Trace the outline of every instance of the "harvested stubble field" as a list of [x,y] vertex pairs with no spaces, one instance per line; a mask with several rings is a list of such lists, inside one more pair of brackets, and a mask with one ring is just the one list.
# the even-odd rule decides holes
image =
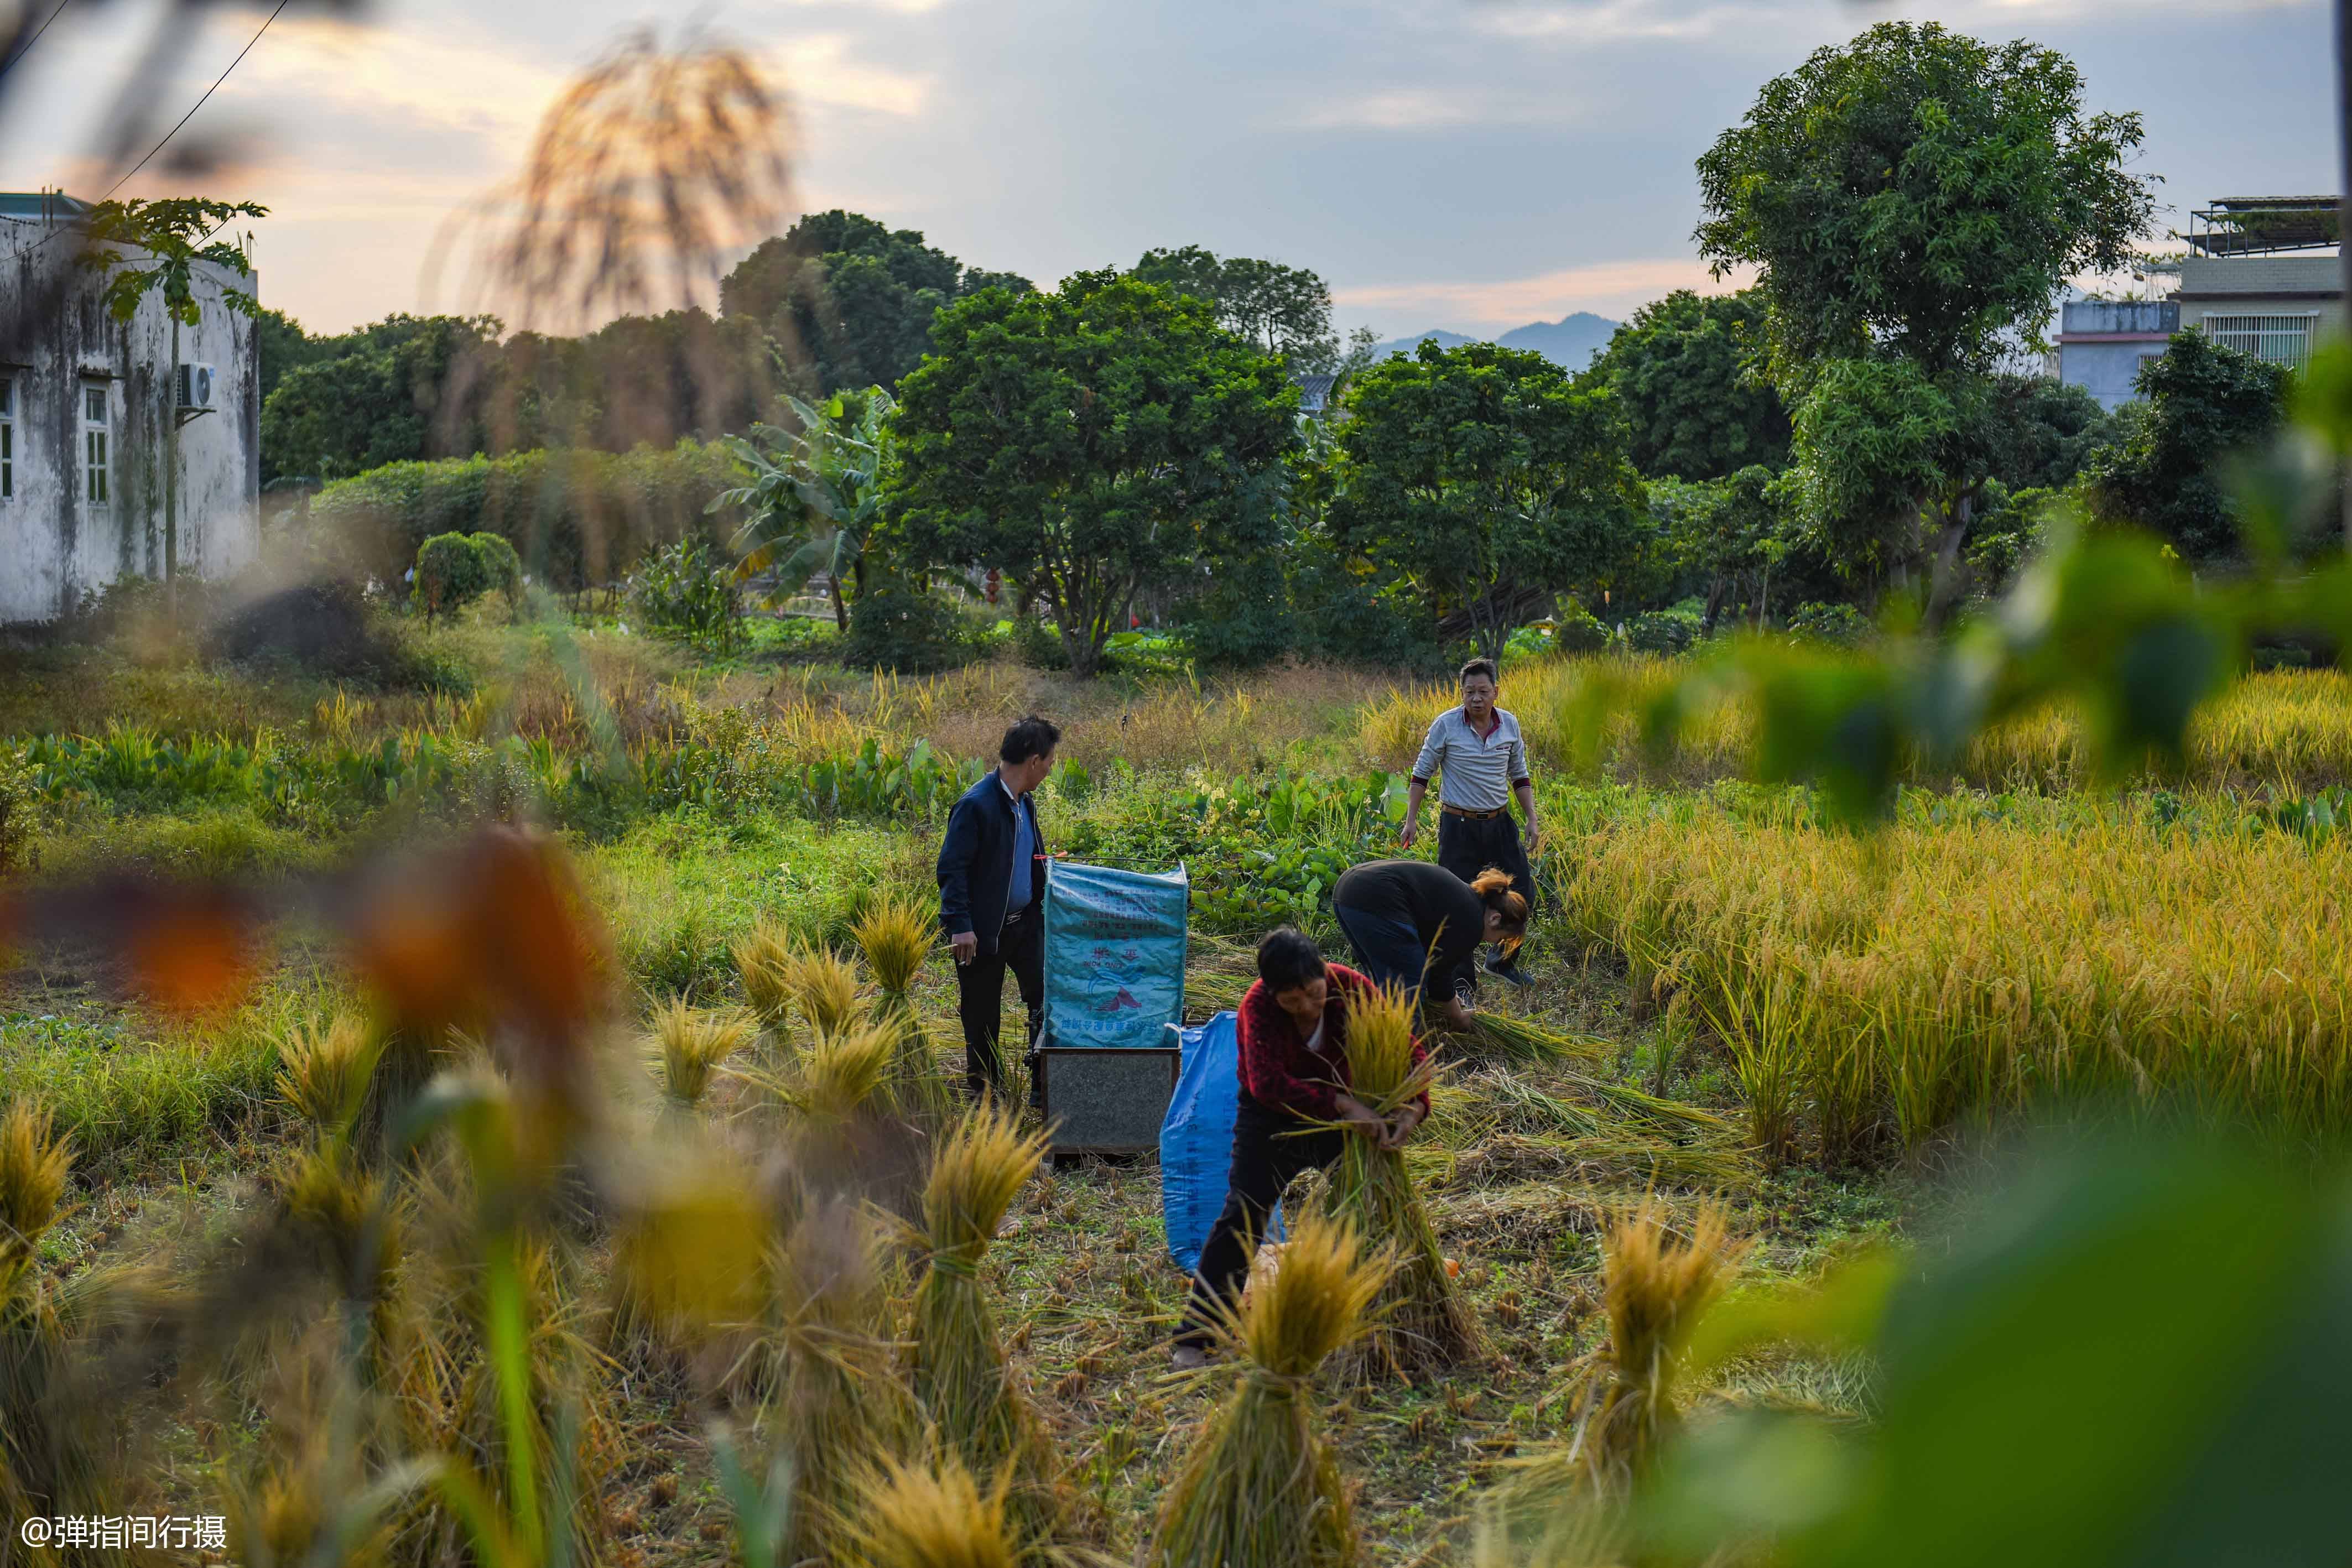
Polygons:
[[[1533,992],[1491,1001],[1574,1042],[1531,1054],[1503,1033],[1456,1045],[1409,1169],[1485,1338],[1485,1359],[1442,1378],[1328,1387],[1321,1408],[1371,1562],[1467,1561],[1472,1504],[1509,1466],[1566,1437],[1607,1342],[1603,1238],[1646,1197],[1685,1235],[1718,1205],[1745,1282],[1805,1275],[1859,1239],[1917,1228],[1937,1170],[1998,1114],[2060,1115],[2092,1099],[2251,1125],[2300,1146],[2340,1141],[2347,1085],[2342,841],[2283,808],[2342,782],[2352,750],[2340,677],[2279,674],[2252,681],[2203,724],[2187,790],[2082,795],[2063,718],[1989,741],[1969,776],[1998,789],[1906,790],[1895,828],[1862,841],[1814,826],[1802,793],[1733,785],[1741,721],[1718,713],[1664,765],[1637,761],[1626,731],[1597,777],[1565,777],[1583,666],[1515,669],[1503,695],[1529,726],[1549,831]],[[470,693],[354,692],[309,678],[202,667],[179,649],[21,655],[6,683],[9,847],[47,882],[127,859],[188,873],[297,877],[381,842],[446,836],[485,811],[535,815],[566,835],[625,983],[627,1019],[604,1047],[610,1080],[646,1082],[639,1040],[659,1009],[743,1002],[736,948],[753,931],[849,955],[857,919],[889,898],[926,895],[940,814],[1006,717],[1040,707],[1067,721],[1071,763],[1045,787],[1048,833],[1083,854],[1192,864],[1200,891],[1189,1010],[1231,1005],[1248,978],[1248,938],[1280,915],[1329,937],[1328,868],[1393,851],[1394,779],[1444,695],[1305,670],[1227,685],[1070,684],[1007,665],[906,683],[805,666],[705,666],[634,639],[473,626],[441,635],[480,676]],[[360,1000],[326,932],[283,928],[258,989],[225,1020],[175,1025],[119,999],[100,955],[32,946],[0,993],[0,1099],[50,1105],[76,1154],[73,1183],[37,1255],[42,1287],[68,1293],[121,1264],[205,1251],[286,1202],[288,1161],[316,1138],[281,1086],[290,1042]],[[979,1269],[1008,1356],[1058,1458],[1073,1540],[1127,1561],[1144,1549],[1162,1491],[1222,1385],[1171,1379],[1164,1347],[1185,1284],[1161,1246],[1156,1170],[1088,1164],[1027,1181]],[[538,1280],[550,1347],[595,1415],[587,1558],[625,1565],[724,1562],[738,1520],[705,1427],[709,1390],[623,1333],[612,1228],[592,1218],[566,1231]],[[284,1435],[258,1385],[170,1389],[123,1484],[180,1511],[205,1512]],[[1867,1418],[1867,1368],[1787,1354],[1741,1362],[1682,1397],[1692,1411],[1763,1402]],[[719,1069],[688,1138],[808,1137],[792,1107],[808,1031],[788,1023],[742,1060],[775,1063],[774,1093]],[[935,953],[905,998],[940,1068],[958,1068],[950,967]],[[387,1550],[399,1562],[451,1561],[423,1527],[404,1527]],[[1665,678],[1643,663],[1598,672],[1623,686]],[[912,1281],[887,1268],[874,1288],[895,1300]]]

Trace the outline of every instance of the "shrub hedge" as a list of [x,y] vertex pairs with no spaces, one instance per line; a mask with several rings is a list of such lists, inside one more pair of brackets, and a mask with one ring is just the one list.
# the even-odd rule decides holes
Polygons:
[[522,570],[551,588],[568,592],[617,580],[653,549],[690,538],[722,547],[740,520],[730,513],[709,514],[709,503],[739,482],[726,452],[716,444],[683,441],[667,449],[642,446],[622,455],[577,449],[531,451],[501,456],[394,463],[327,485],[310,503],[310,523],[352,567],[387,583],[397,583],[428,538],[451,533],[496,535],[513,546]]

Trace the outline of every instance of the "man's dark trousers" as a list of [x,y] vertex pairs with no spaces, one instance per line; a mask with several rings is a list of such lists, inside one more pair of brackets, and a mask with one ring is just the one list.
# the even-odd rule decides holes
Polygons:
[[[1516,819],[1507,810],[1489,818],[1470,818],[1440,810],[1438,864],[1467,883],[1490,866],[1503,871],[1511,877],[1513,889],[1527,898],[1531,914],[1535,905],[1535,883]],[[1475,949],[1452,978],[1452,988],[1458,991],[1465,983],[1475,988],[1477,957]]]
[[1042,901],[1034,901],[1025,909],[1008,917],[994,952],[980,952],[957,968],[960,1018],[966,1045],[967,1086],[975,1101],[984,1092],[992,1092],[1000,1105],[1011,1103],[999,1048],[1003,982],[1006,970],[1011,969],[1028,1016],[1027,1044],[1033,1048],[1041,1027],[1044,997]]
[[1271,1212],[1290,1183],[1305,1171],[1327,1166],[1339,1157],[1350,1133],[1333,1127],[1317,1127],[1288,1111],[1265,1107],[1244,1092],[1238,1103],[1227,1200],[1202,1249],[1178,1342],[1204,1344],[1237,1303]]

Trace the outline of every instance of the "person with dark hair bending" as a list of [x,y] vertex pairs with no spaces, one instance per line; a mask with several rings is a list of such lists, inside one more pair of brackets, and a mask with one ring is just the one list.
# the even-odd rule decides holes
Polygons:
[[1509,874],[1491,867],[1466,883],[1444,867],[1417,861],[1394,860],[1363,863],[1344,873],[1334,886],[1334,912],[1363,971],[1378,982],[1400,984],[1419,993],[1425,975],[1438,982],[1444,999],[1440,1013],[1449,1027],[1463,1030],[1471,1025],[1465,996],[1451,987],[1452,978],[1485,942],[1496,942],[1511,950],[1524,935],[1528,917],[1528,899],[1512,889]]
[[[1519,725],[1514,714],[1498,706],[1498,674],[1494,661],[1476,657],[1460,669],[1461,706],[1443,712],[1432,724],[1412,770],[1400,843],[1410,850],[1418,836],[1421,811],[1432,776],[1439,779],[1440,810],[1437,863],[1466,883],[1490,866],[1508,873],[1513,889],[1530,901],[1536,890],[1528,855],[1538,843],[1535,795]],[[1446,977],[1449,989],[1465,997],[1475,993],[1477,969],[1473,950]],[[1488,961],[1488,971],[1516,986],[1529,983],[1517,967],[1517,949],[1508,946]],[[1508,807],[1514,798],[1525,821],[1525,839]]]
[[[1345,1042],[1351,1000],[1371,990],[1374,982],[1354,969],[1327,962],[1312,939],[1286,926],[1263,938],[1257,952],[1259,977],[1242,998],[1238,1019],[1240,1086],[1227,1200],[1204,1246],[1172,1354],[1178,1368],[1201,1365],[1218,1326],[1235,1304],[1271,1212],[1290,1183],[1306,1170],[1323,1168],[1339,1156],[1347,1136],[1365,1136],[1391,1150],[1405,1144],[1429,1111],[1426,1093],[1384,1118],[1349,1094]],[[1416,1040],[1413,1058],[1423,1061],[1426,1053]]]
[[998,1050],[1004,974],[1013,971],[1028,1017],[1028,1044],[1033,1051],[1041,1023],[1044,997],[1042,901],[1045,852],[1033,792],[1051,770],[1061,731],[1049,721],[1032,714],[1012,726],[1002,739],[999,765],[962,796],[951,810],[937,863],[941,924],[958,967],[960,1019],[966,1042],[966,1082],[975,1101],[985,1092],[1005,1101],[1008,1088]]

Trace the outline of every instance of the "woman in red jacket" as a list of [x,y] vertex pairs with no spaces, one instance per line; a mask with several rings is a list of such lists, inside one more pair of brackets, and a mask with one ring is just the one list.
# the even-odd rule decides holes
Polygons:
[[[1364,1136],[1391,1150],[1405,1144],[1429,1111],[1426,1093],[1384,1118],[1349,1094],[1344,1043],[1351,999],[1370,990],[1374,983],[1354,969],[1327,962],[1312,939],[1286,926],[1263,938],[1257,953],[1259,978],[1244,995],[1238,1012],[1240,1089],[1227,1201],[1202,1249],[1172,1357],[1180,1369],[1203,1364],[1213,1333],[1235,1305],[1270,1213],[1292,1181],[1305,1170],[1326,1167],[1342,1153],[1346,1136]],[[1426,1056],[1416,1040],[1415,1061]]]

